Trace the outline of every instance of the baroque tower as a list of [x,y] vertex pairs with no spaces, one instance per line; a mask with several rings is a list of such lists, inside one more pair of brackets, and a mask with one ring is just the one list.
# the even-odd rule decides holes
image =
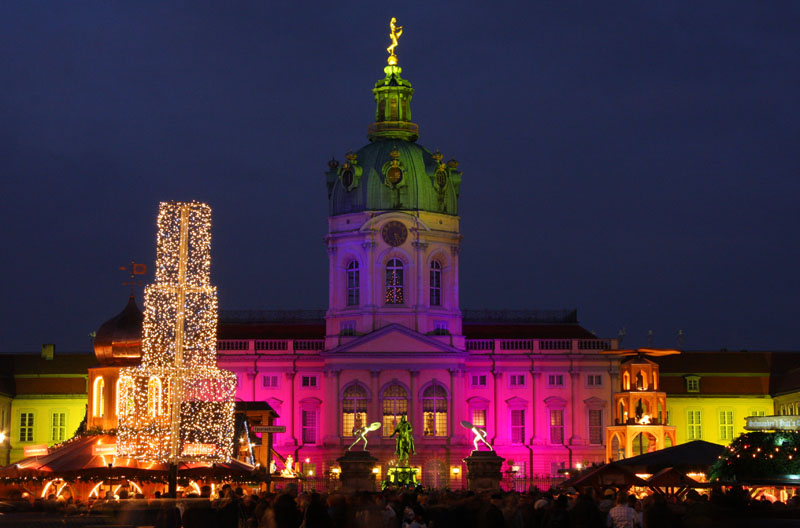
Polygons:
[[401,76],[402,71],[393,52],[384,70],[385,76],[376,83],[373,92],[376,104],[375,121],[368,128],[369,143],[357,151],[346,153],[344,164],[331,159],[326,176],[329,204],[328,234],[325,238],[329,257],[329,306],[326,316],[326,349],[336,347],[352,336],[365,335],[394,323],[419,333],[434,336],[459,349],[464,349],[458,287],[458,261],[461,238],[458,211],[458,199],[461,176],[456,159],[445,161],[442,153],[431,151],[417,143],[419,128],[411,119],[411,99],[414,92],[410,82]]

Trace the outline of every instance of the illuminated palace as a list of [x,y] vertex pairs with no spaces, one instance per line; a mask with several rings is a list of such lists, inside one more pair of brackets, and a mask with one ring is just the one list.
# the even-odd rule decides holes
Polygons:
[[274,436],[275,451],[306,463],[302,471],[321,474],[331,469],[353,439],[353,431],[367,423],[382,422],[382,428],[369,436],[369,452],[379,459],[381,475],[394,458],[393,428],[404,413],[413,426],[417,452],[409,461],[420,468],[424,485],[458,485],[450,480],[464,477],[462,459],[472,451],[472,434],[459,424],[463,419],[488,430],[488,439],[508,462],[505,469],[520,476],[555,473],[570,462],[604,462],[605,426],[610,424],[613,394],[618,388],[618,359],[601,355],[600,351],[617,346],[614,340],[598,339],[578,324],[575,312],[532,313],[518,312],[461,312],[459,301],[459,256],[461,244],[459,198],[462,176],[458,162],[418,144],[419,127],[411,121],[412,88],[393,55],[373,90],[376,105],[375,120],[368,128],[369,144],[327,164],[326,180],[329,203],[327,250],[329,258],[329,307],[325,313],[224,313],[220,324],[218,365],[238,376],[237,398],[246,401],[267,401],[288,431]]

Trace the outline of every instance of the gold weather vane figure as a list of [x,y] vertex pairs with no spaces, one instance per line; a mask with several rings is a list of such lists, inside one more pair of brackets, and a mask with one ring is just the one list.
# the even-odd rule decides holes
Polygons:
[[396,26],[396,18],[392,16],[390,23],[390,38],[392,43],[387,49],[390,55],[387,60],[389,65],[397,65],[397,58],[393,50],[397,47],[399,38],[402,34],[403,30],[403,26]]

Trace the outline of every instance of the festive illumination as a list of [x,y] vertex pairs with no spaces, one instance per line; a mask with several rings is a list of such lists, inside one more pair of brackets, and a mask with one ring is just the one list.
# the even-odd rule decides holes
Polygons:
[[217,293],[210,281],[211,210],[205,203],[160,203],[158,222],[156,273],[155,282],[146,287],[142,345],[142,360],[140,366],[121,369],[118,406],[120,411],[117,441],[118,456],[174,463],[181,461],[229,461],[233,449],[235,378],[233,373],[216,368]]

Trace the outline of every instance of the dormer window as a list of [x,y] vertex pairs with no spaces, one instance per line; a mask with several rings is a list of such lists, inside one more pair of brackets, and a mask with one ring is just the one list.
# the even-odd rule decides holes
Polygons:
[[692,375],[685,377],[686,383],[686,391],[696,393],[700,391],[700,386],[699,388],[700,380],[700,376]]

